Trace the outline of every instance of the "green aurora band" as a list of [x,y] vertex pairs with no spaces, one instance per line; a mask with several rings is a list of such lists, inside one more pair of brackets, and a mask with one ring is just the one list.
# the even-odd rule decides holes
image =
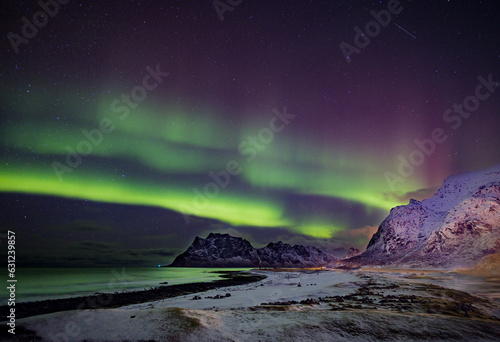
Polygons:
[[[342,150],[297,140],[291,129],[276,134],[273,140],[262,149],[257,151],[255,160],[238,149],[240,143],[266,126],[269,118],[245,125],[239,130],[232,129],[215,116],[184,112],[179,108],[164,110],[147,108],[143,105],[122,120],[108,110],[110,101],[103,101],[98,110],[97,120],[80,119],[64,126],[59,122],[29,121],[38,128],[36,135],[27,135],[21,121],[7,123],[1,130],[7,147],[25,155],[26,161],[7,160],[0,174],[0,191],[5,192],[47,195],[116,203],[162,207],[190,215],[215,219],[234,225],[265,227],[283,227],[298,233],[318,238],[330,238],[338,231],[348,229],[346,221],[333,222],[330,217],[319,217],[313,213],[302,213],[301,218],[286,217],[284,193],[325,196],[363,205],[368,210],[375,209],[387,211],[393,207],[404,203],[389,194],[383,176],[386,166],[369,152],[361,153],[353,148]],[[86,138],[82,130],[93,131],[103,118],[111,118],[115,130],[102,136],[102,141],[94,145],[89,156],[82,156],[82,164],[63,174],[63,180],[58,179],[50,160],[64,164],[69,148],[75,150],[79,143]],[[196,203],[194,188],[201,190],[212,180],[208,173],[223,171],[230,160],[238,161],[242,172],[231,179],[238,185],[230,185],[202,203]],[[110,170],[106,173],[92,166],[96,159],[138,166],[123,178]],[[404,191],[398,194],[424,187],[417,177],[411,177],[402,186]],[[165,181],[150,181],[144,174],[151,170],[164,176]],[[188,175],[198,176],[189,181],[175,182],[176,178]],[[243,185],[245,192],[236,187]],[[25,111],[34,110],[28,106]]]

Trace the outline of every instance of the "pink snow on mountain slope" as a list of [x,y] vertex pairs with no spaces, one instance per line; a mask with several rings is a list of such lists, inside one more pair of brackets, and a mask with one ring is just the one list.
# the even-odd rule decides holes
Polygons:
[[366,251],[358,257],[351,258],[350,261],[368,265],[395,265],[417,267],[436,267],[445,268],[474,266],[482,257],[500,252],[500,165],[485,170],[454,175],[447,178],[434,196],[421,202],[412,199],[409,204],[393,208],[370,241]]

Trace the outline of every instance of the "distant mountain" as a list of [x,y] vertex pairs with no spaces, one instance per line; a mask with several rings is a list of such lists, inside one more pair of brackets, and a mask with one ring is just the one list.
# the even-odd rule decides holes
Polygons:
[[413,267],[441,267],[445,268],[462,267],[470,267],[476,264],[485,256],[500,252],[500,165],[488,170],[455,175],[447,178],[442,186],[434,196],[422,202],[412,199],[408,205],[393,208],[370,241],[365,252],[348,260],[353,263],[379,265],[405,265]]
[[351,258],[360,254],[361,254],[361,252],[358,248],[350,247],[345,256],[346,259]]
[[333,265],[338,259],[333,252],[324,251],[312,246],[292,245],[280,242],[270,243],[266,246],[257,250],[246,240],[240,237],[233,237],[228,234],[210,233],[206,239],[196,237],[191,246],[183,253],[176,257],[173,263],[168,266],[173,267],[281,267],[315,267]]
[[358,248],[352,247],[348,249],[344,248],[345,247],[333,248],[327,248],[319,247],[320,250],[325,251],[332,255],[339,260],[349,258],[356,255],[360,254],[361,252]]

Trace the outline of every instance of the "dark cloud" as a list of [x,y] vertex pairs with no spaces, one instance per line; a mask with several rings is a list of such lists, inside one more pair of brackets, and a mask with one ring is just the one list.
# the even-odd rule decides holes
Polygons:
[[[362,228],[338,232],[330,239],[315,238],[292,230],[288,227],[271,227],[234,226],[215,220],[192,216],[190,224],[186,225],[181,215],[165,209],[91,202],[42,196],[0,194],[0,207],[6,203],[18,202],[18,206],[3,208],[11,214],[0,219],[1,228],[15,230],[19,237],[18,246],[18,260],[21,265],[98,267],[99,266],[146,266],[170,263],[175,257],[189,247],[196,236],[205,237],[212,232],[226,233],[247,239],[257,249],[271,242],[281,241],[287,243],[320,246],[334,248],[366,245],[370,237],[368,233],[361,233]],[[355,225],[364,220],[378,222],[383,213],[377,210],[368,213],[363,206],[340,200],[319,196],[292,195],[289,200],[288,207],[301,207],[310,210],[317,209],[320,216],[341,218],[346,225]],[[60,212],[62,206],[69,214],[65,217],[61,217]],[[31,211],[27,214],[23,207],[29,207]]]
[[91,220],[73,220],[75,221],[67,222],[53,228],[65,232],[78,232],[87,233],[91,232],[94,233],[109,232],[113,231],[111,227],[102,224]]
[[171,262],[175,256],[181,252],[179,249],[168,249],[164,248],[154,249],[132,249],[124,248],[117,243],[97,241],[83,241],[69,244],[62,241],[53,243],[51,248],[47,250],[28,250],[24,248],[20,248],[18,265],[33,267],[35,266],[58,267],[102,267],[125,266],[155,266],[159,264],[167,264]]

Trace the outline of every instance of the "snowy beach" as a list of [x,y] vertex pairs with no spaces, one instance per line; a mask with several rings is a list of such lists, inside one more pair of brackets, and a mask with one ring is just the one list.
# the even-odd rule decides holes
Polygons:
[[476,296],[474,290],[482,280],[446,272],[371,269],[347,271],[315,270],[296,270],[290,271],[254,270],[253,273],[268,276],[258,282],[213,290],[111,309],[68,311],[20,319],[18,323],[26,336],[39,337],[44,341],[283,341],[315,341],[422,340],[437,336],[445,340],[494,341],[500,337],[500,307],[495,288],[499,283],[490,284],[491,293],[484,292]]

